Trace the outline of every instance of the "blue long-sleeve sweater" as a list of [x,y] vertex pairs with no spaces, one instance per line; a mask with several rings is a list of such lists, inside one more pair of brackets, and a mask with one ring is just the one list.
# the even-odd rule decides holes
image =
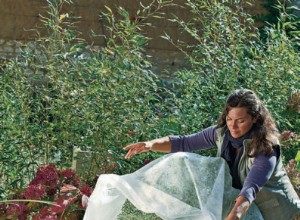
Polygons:
[[[246,179],[240,192],[240,195],[244,196],[251,204],[256,196],[256,195],[263,186],[270,178],[275,168],[277,157],[276,151],[275,150],[271,156],[267,156],[261,153],[257,155],[253,163],[253,165]],[[216,146],[215,136],[216,126],[212,126],[205,129],[200,132],[191,135],[181,136],[169,136],[172,144],[171,152],[177,152],[181,151],[188,152],[199,150],[208,149]],[[231,178],[239,178],[234,176]]]

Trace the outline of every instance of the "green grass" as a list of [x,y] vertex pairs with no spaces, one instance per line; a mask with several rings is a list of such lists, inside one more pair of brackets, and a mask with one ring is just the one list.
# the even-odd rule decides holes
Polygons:
[[127,200],[124,205],[122,209],[122,213],[118,216],[118,220],[155,220],[160,220],[162,219],[153,213],[145,213],[135,208],[135,206]]

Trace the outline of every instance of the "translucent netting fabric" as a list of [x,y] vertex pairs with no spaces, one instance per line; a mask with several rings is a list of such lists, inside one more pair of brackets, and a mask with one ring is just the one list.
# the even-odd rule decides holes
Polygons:
[[[181,153],[168,154],[148,164],[142,168],[131,174],[121,176],[112,174],[105,174],[100,176],[98,180],[95,188],[89,200],[87,209],[85,213],[84,220],[111,220],[116,219],[122,210],[122,207],[127,199],[138,209],[146,213],[154,213],[161,218],[167,220],[171,219],[200,220],[219,220],[224,219],[231,209],[237,196],[239,191],[231,187],[231,178],[227,164],[222,158],[206,157],[191,153]],[[246,215],[243,219],[263,219],[255,204],[252,204]]]

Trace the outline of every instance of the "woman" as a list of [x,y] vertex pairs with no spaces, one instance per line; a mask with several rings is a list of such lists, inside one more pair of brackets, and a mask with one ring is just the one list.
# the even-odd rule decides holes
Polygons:
[[149,150],[170,153],[182,151],[188,152],[201,149],[207,149],[216,146],[218,147],[218,155],[226,160],[229,167],[232,180],[232,186],[240,191],[239,195],[236,199],[235,204],[225,220],[231,220],[240,219],[247,211],[253,201],[257,205],[266,220],[280,219],[284,220],[291,219],[300,213],[300,201],[289,179],[286,174],[282,161],[278,138],[279,134],[273,119],[268,111],[253,91],[246,89],[240,90],[236,90],[228,97],[225,107],[217,125],[209,127],[198,133],[186,136],[173,136],[165,137],[145,142],[136,143],[125,147],[124,149],[129,151],[124,158],[131,158],[134,154],[138,154]]

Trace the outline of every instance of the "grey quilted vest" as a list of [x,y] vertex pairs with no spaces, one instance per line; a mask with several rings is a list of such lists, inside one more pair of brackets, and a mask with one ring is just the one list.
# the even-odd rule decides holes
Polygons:
[[[258,193],[254,201],[260,210],[265,220],[288,220],[293,218],[291,217],[300,213],[300,202],[299,198],[292,185],[284,167],[282,161],[281,154],[278,160],[274,171],[271,177]],[[238,167],[240,177],[242,184],[243,184],[252,166],[253,162],[255,158],[251,158],[245,153],[247,148],[249,145],[250,140],[245,140],[243,144],[244,149],[244,153],[241,158]],[[221,155],[221,148],[224,137],[225,128],[220,128],[216,130],[216,141],[218,149],[217,157]],[[277,143],[279,144],[279,140],[276,140]]]

